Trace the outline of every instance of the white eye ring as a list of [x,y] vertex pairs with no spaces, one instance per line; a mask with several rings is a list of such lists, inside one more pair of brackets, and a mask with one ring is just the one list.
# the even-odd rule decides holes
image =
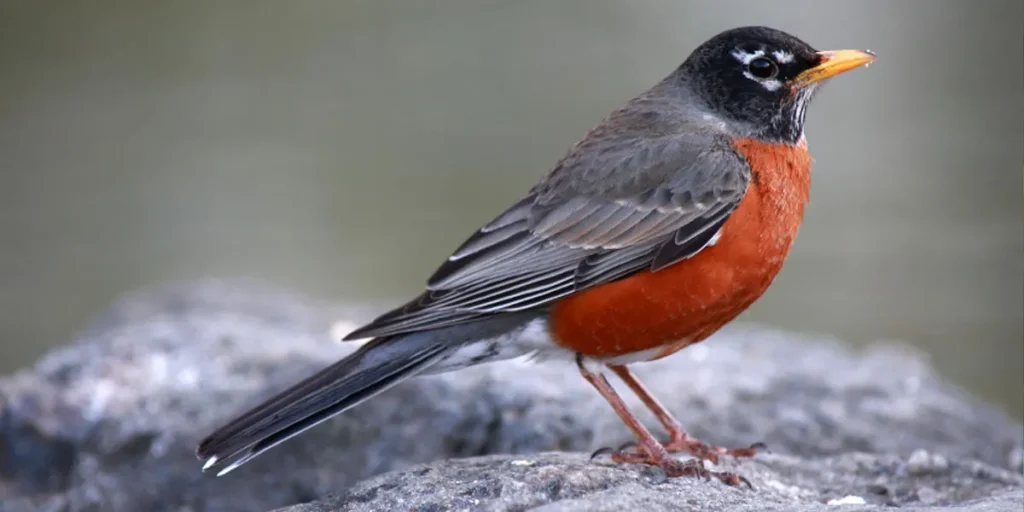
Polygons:
[[[776,78],[778,71],[778,65],[771,58],[767,57],[765,50],[756,50],[752,52],[748,52],[738,48],[732,51],[731,55],[743,66],[742,70],[745,77],[758,83],[767,90],[773,92],[783,88],[783,83]],[[774,67],[774,72],[767,78],[757,76],[751,71],[750,63],[762,59],[771,62]],[[792,56],[785,52],[785,56],[791,60]],[[774,55],[779,52],[773,52]],[[785,59],[779,59],[780,62]]]
[[786,64],[790,63],[794,61],[794,55],[784,50],[776,50],[771,53],[775,58],[774,60],[780,64]]

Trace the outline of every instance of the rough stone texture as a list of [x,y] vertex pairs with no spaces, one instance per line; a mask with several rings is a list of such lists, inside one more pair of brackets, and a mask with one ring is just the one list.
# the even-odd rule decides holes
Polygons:
[[750,461],[723,463],[723,467],[744,473],[756,490],[728,487],[716,482],[689,478],[667,479],[661,470],[588,461],[586,455],[557,453],[521,456],[500,455],[439,462],[369,479],[331,499],[280,509],[276,512],[363,512],[393,510],[439,511],[444,510],[470,510],[567,512],[616,511],[785,511],[838,510],[830,501],[846,499],[863,505],[838,507],[844,511],[876,510],[899,505],[914,511],[938,506],[955,510],[1020,511],[1024,500],[1020,476],[979,463],[955,463],[940,470],[910,474],[907,460],[896,456],[852,454],[810,460],[772,454]]
[[735,497],[738,509],[816,503],[839,492],[868,496],[879,477],[895,496],[917,496],[917,502],[959,503],[963,510],[1021,509],[1020,483],[998,471],[999,467],[1020,474],[1022,426],[937,378],[918,353],[888,345],[855,352],[836,342],[752,327],[736,327],[663,361],[636,366],[637,373],[697,437],[731,446],[766,441],[775,454],[741,465],[759,489],[743,494],[720,485],[677,480],[657,485],[640,469],[585,464],[577,455],[544,455],[532,466],[505,464],[501,458],[456,461],[425,472],[436,476],[412,488],[406,472],[383,475],[344,494],[347,488],[370,476],[451,457],[555,451],[584,452],[630,440],[627,431],[597,394],[567,365],[505,362],[409,381],[270,452],[221,479],[201,473],[192,451],[199,438],[249,405],[349,352],[355,345],[332,343],[327,335],[331,319],[367,320],[369,309],[330,307],[251,285],[209,282],[191,286],[171,287],[125,299],[81,334],[76,343],[45,356],[33,367],[0,380],[0,510],[265,510],[342,493],[339,502],[322,502],[320,510],[340,509],[377,485],[377,495],[355,510],[370,510],[372,502],[407,509],[402,498],[436,511],[463,505],[429,500],[417,488],[454,496],[474,477],[490,482],[479,491],[498,510],[548,504],[550,510],[586,509],[601,500],[622,504],[649,499],[665,508],[684,499],[714,511]]

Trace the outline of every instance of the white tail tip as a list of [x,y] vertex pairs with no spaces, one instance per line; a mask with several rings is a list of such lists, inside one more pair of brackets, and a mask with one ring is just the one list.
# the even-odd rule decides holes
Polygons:
[[239,459],[218,472],[216,476],[220,477],[225,475],[231,471],[239,467],[250,459],[252,457],[244,457]]

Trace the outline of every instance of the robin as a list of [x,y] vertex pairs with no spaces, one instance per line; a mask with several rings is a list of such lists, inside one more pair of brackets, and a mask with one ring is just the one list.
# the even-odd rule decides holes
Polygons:
[[[714,476],[732,485],[745,480],[735,474],[704,470],[703,461],[717,462],[720,456],[753,457],[760,446],[735,449],[712,446],[691,437],[628,368],[629,364],[659,359],[705,339],[739,315],[764,293],[780,270],[798,231],[809,195],[811,161],[803,131],[807,107],[818,88],[829,78],[874,61],[874,53],[856,50],[818,51],[791,34],[765,27],[743,27],[722,32],[702,44],[666,78],[606,117],[573,146],[527,195],[470,236],[430,277],[424,293],[345,336],[347,340],[372,338],[351,355],[245,413],[201,441],[195,454],[220,476],[311,427],[412,376],[450,371],[482,363],[530,355],[537,359],[573,361],[585,379],[603,396],[632,432],[638,443],[611,452],[614,462],[658,465],[670,476]],[[663,444],[634,416],[603,374],[606,369],[617,375],[655,415],[670,436]],[[694,455],[688,463],[670,456],[675,451]]]

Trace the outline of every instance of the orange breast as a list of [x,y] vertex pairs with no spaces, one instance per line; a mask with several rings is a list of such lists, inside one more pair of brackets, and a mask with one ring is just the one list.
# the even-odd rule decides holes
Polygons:
[[737,142],[736,147],[752,167],[752,181],[743,199],[723,227],[718,241],[690,258],[656,272],[643,272],[625,279],[595,287],[563,299],[554,305],[549,318],[553,339],[562,346],[591,357],[616,357],[640,351],[661,348],[652,355],[652,359],[663,357],[693,343],[703,340],[740,314],[764,293],[781,268],[797,233],[809,195],[811,162],[804,140],[798,146],[776,145],[745,139]]

